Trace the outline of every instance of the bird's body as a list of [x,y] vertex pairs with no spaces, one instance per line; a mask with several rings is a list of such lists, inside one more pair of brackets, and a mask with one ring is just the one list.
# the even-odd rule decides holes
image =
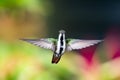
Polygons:
[[62,29],[59,34],[57,44],[55,45],[57,45],[54,52],[52,60],[52,63],[58,63],[58,62],[65,51],[66,47],[65,33]]
[[52,59],[52,63],[53,63],[57,64],[61,58],[61,57],[64,53],[65,51],[69,51],[79,49],[85,48],[93,45],[98,43],[102,41],[103,40],[87,40],[73,39],[66,39],[65,36],[65,31],[64,30],[60,30],[59,32],[58,39],[48,38],[44,39],[46,38],[42,39],[21,39],[23,40],[31,43],[36,45],[37,46],[48,49],[52,50],[54,53]]

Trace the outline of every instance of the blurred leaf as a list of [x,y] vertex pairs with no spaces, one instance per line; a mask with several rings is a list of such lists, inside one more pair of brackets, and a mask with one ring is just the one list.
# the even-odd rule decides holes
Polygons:
[[48,0],[0,0],[0,9],[9,11],[13,10],[11,11],[17,11],[22,9],[25,10],[26,8],[26,10],[31,12],[36,13],[36,12],[41,14],[44,15],[49,15],[53,10],[52,11],[53,8],[51,4],[53,4]]

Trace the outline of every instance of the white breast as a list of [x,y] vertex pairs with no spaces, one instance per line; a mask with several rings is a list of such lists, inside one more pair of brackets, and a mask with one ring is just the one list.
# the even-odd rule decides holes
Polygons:
[[66,44],[65,38],[65,34],[61,34],[60,32],[58,39],[56,52],[58,54],[63,54],[65,52]]

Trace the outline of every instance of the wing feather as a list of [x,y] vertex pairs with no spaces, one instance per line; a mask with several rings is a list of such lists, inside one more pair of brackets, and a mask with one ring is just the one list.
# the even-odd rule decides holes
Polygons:
[[67,47],[67,51],[69,51],[79,49],[85,48],[96,44],[104,40],[84,40],[76,39],[72,39],[70,40],[69,41]]
[[21,39],[24,41],[28,42],[37,46],[40,47],[53,50],[55,49],[55,43],[54,45],[55,41],[54,43],[55,39],[50,38],[46,38],[44,39]]

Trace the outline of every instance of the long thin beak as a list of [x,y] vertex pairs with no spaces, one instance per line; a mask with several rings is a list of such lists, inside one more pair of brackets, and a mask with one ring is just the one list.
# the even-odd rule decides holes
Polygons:
[[60,61],[61,57],[62,56],[57,57],[53,55],[52,60],[52,64],[56,64]]

